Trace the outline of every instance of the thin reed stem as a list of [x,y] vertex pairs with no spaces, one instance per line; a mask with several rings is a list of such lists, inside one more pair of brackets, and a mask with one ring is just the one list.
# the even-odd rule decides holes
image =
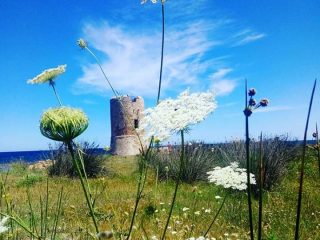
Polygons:
[[160,68],[159,79],[158,93],[157,98],[157,104],[159,103],[160,99],[161,86],[162,80],[163,64],[164,47],[164,39],[165,23],[164,6],[164,4],[161,0],[162,14],[162,37],[161,54]]
[[80,179],[81,184],[84,192],[88,207],[89,207],[90,214],[92,218],[95,228],[97,235],[99,232],[99,230],[96,218],[94,212],[91,200],[90,201],[90,197],[88,193],[88,189],[86,187],[85,182],[83,178],[81,170],[77,161],[74,155],[74,150],[72,145],[72,141],[70,141],[66,143],[69,151],[71,155],[74,167],[75,167]]
[[180,163],[179,172],[177,177],[176,179],[176,183],[174,192],[171,204],[169,213],[164,230],[162,235],[161,240],[164,240],[165,238],[166,233],[170,220],[173,210],[177,194],[181,176],[182,172],[182,168],[184,161],[185,148],[184,143],[184,130],[182,130],[180,131],[181,135],[181,146]]
[[320,175],[320,148],[319,143],[318,128],[316,123],[316,143],[317,155],[318,163],[319,177]]
[[[253,224],[252,213],[251,193],[251,188],[250,175],[251,169],[250,156],[249,147],[250,143],[249,134],[249,118],[246,114],[245,116],[245,120],[246,140],[246,158],[247,178],[247,193],[248,205],[249,219],[250,235],[250,239],[253,240],[254,240]],[[247,80],[245,80],[245,110],[247,107],[248,102],[247,97],[248,92],[247,87]]]
[[295,240],[298,240],[300,236],[299,234],[300,222],[301,211],[302,203],[303,182],[304,177],[305,159],[306,152],[307,138],[307,134],[309,122],[309,120],[311,112],[313,100],[315,90],[317,81],[317,79],[315,79],[314,83],[310,100],[308,113],[305,127],[303,144],[303,148],[301,161],[300,174],[300,180],[298,196],[297,211],[296,219],[295,234]]
[[103,69],[99,60],[93,52],[87,47],[84,48],[93,56],[97,63],[107,82],[112,91],[117,98],[118,96],[118,94],[117,93],[111,84],[108,78]]
[[58,226],[59,219],[61,212],[62,198],[63,192],[63,188],[62,186],[61,190],[58,195],[57,206],[54,222],[54,224],[52,232],[51,239],[54,240],[56,239],[57,226]]
[[53,80],[50,80],[49,83],[50,86],[52,87],[57,100],[60,106],[62,106],[62,103],[57,92],[55,88],[55,84]]
[[259,150],[260,155],[259,168],[259,210],[258,227],[258,240],[262,240],[262,215],[263,201],[262,197],[263,193],[262,191],[263,179],[263,156],[262,139],[262,132],[260,135],[260,142],[259,146],[260,152]]
[[228,194],[225,194],[224,198],[219,208],[212,221],[207,230],[204,234],[204,236],[203,234],[204,238],[206,237],[210,230],[216,220],[222,209],[227,198]]

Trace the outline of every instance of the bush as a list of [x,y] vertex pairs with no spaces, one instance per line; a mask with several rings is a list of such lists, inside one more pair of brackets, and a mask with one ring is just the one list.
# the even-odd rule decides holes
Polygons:
[[[280,182],[285,175],[286,174],[289,161],[295,159],[297,155],[297,145],[296,141],[290,141],[287,135],[280,135],[273,137],[263,137],[263,154],[262,156],[264,164],[263,169],[263,189],[270,190],[272,186]],[[214,152],[216,156],[215,158],[222,160],[222,165],[227,165],[230,163],[235,161],[240,163],[240,167],[246,168],[246,158],[245,141],[240,140],[217,145]],[[259,141],[251,139],[250,146],[250,152],[252,167],[251,171],[255,176],[258,180],[259,172],[259,160],[260,154],[259,145]]]
[[[48,168],[48,174],[51,176],[66,176],[73,177],[77,176],[76,170],[74,168],[72,162],[72,157],[67,149],[63,143],[57,147],[56,151],[52,149],[51,154],[51,158],[53,161],[53,165]],[[86,173],[88,177],[96,177],[102,175],[106,173],[103,156],[99,155],[95,150],[99,147],[94,143],[84,142],[80,144],[79,149],[82,154],[83,161]],[[80,164],[79,154],[76,152],[75,156]]]
[[[202,143],[191,142],[186,144],[185,149],[185,160],[182,166],[182,170],[181,179],[182,182],[191,183],[195,181],[202,180],[207,180],[207,172],[211,170],[214,164],[213,155],[211,149]],[[180,153],[181,149],[179,145],[166,150],[162,149],[156,150],[151,162],[152,167],[157,171],[158,171],[158,175],[161,180],[168,179],[168,178],[175,179],[177,178],[179,172],[180,158]]]

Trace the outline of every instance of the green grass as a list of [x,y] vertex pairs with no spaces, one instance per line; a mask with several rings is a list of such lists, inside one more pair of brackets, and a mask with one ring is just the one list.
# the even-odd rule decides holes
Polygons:
[[[210,232],[209,236],[218,239],[248,239],[247,203],[245,192],[234,192],[228,193],[224,189],[205,182],[199,182],[193,185],[181,184],[169,229],[167,233],[167,239],[183,239],[201,236],[206,230],[220,205],[222,199],[215,199],[218,195],[222,197],[226,194],[230,194],[222,211]],[[92,193],[95,197],[95,210],[101,230],[113,230],[117,239],[128,231],[135,200],[137,177],[137,159],[133,157],[106,157],[106,165],[112,174],[96,179],[90,179]],[[52,226],[55,212],[58,193],[63,185],[62,212],[57,230],[57,239],[92,239],[89,234],[94,232],[94,227],[92,223],[79,180],[60,177],[49,178],[49,191],[48,226]],[[263,239],[293,239],[294,233],[298,183],[299,160],[291,163],[288,174],[280,184],[276,186],[269,192],[264,192]],[[30,218],[30,210],[28,206],[27,195],[28,189],[31,194],[32,207],[35,213],[36,226],[40,226],[40,197],[44,198],[46,194],[46,172],[31,171],[15,165],[15,171],[9,172],[0,203],[1,213],[8,213],[8,204],[13,207],[14,214],[19,216],[28,223]],[[139,208],[132,239],[146,239],[154,235],[159,236],[162,232],[167,215],[174,187],[174,181],[164,181],[159,183],[157,189],[155,183],[155,174],[150,172],[142,199]],[[320,239],[320,181],[315,157],[309,155],[306,167],[306,176],[304,186],[301,232],[301,239]],[[18,227],[13,225],[8,234],[9,239],[28,239],[27,235]],[[257,223],[258,215],[258,202],[255,198],[253,202],[254,222]],[[0,176],[5,179],[5,172]],[[187,211],[182,210],[189,207]]]

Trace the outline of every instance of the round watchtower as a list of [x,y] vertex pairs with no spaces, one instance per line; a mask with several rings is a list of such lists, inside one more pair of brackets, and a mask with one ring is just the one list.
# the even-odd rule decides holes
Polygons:
[[135,129],[139,128],[140,120],[142,116],[144,109],[144,101],[142,97],[120,96],[122,97],[112,98],[110,101],[111,132],[111,153],[115,155],[119,155],[123,156],[134,155],[139,154],[141,146],[138,139]]

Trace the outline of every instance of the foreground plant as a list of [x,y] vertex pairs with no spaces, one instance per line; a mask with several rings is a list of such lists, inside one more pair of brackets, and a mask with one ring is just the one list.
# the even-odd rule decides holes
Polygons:
[[82,164],[76,159],[74,151],[74,146],[73,139],[82,134],[88,127],[89,121],[85,114],[81,110],[67,107],[62,107],[58,108],[53,108],[46,111],[42,116],[40,123],[40,130],[43,135],[48,138],[56,141],[60,141],[66,144],[67,147],[70,152],[72,158],[73,164],[79,176],[80,180],[85,196],[86,200],[95,228],[97,235],[99,232],[97,221],[94,213],[93,206],[93,201],[92,201],[88,182],[86,176],[84,175],[85,171]]
[[[249,147],[250,143],[249,132],[249,118],[253,112],[255,110],[260,107],[266,107],[269,103],[268,99],[261,99],[259,103],[257,104],[255,99],[252,97],[256,95],[256,90],[252,87],[248,92],[247,85],[247,81],[245,81],[245,110],[244,108],[245,121],[246,143],[246,159],[247,181],[247,192],[248,206],[249,218],[250,236],[250,240],[254,240],[253,221],[252,213],[251,192],[250,173],[251,169],[250,154]],[[248,96],[250,97],[249,102],[248,100]]]
[[56,78],[60,75],[65,72],[66,68],[67,65],[61,65],[55,68],[48,69],[44,71],[40,74],[38,75],[34,78],[27,81],[28,84],[40,84],[49,83],[49,84],[53,89],[55,95],[60,106],[62,106],[61,100],[60,99],[55,88],[55,78]]
[[[246,170],[247,169],[239,168],[239,164],[236,162],[232,162],[229,166],[221,168],[220,166],[216,167],[211,171],[207,172],[208,176],[208,181],[218,186],[221,186],[226,189],[236,190],[240,191],[248,189],[247,188],[247,175]],[[206,231],[203,236],[206,237],[217,218],[225,202],[228,195],[229,194],[225,194],[224,198],[218,210],[211,223]],[[255,179],[254,174],[250,173],[249,172],[250,178],[250,184],[256,184],[256,180]]]
[[179,184],[180,184],[182,168],[185,163],[184,150],[185,146],[184,141],[184,132],[192,125],[200,122],[206,118],[211,113],[215,110],[217,106],[214,98],[215,94],[213,92],[197,93],[190,94],[188,90],[180,94],[177,99],[168,99],[161,101],[156,107],[152,108],[146,109],[144,113],[144,117],[141,121],[140,131],[144,131],[146,139],[155,138],[161,141],[169,138],[173,133],[180,133],[181,139],[180,161],[179,168],[179,172],[176,178],[176,183],[168,216],[161,239],[164,239],[169,224],[176,198]]
[[299,233],[300,225],[300,221],[302,202],[303,182],[304,178],[305,160],[307,141],[307,134],[309,122],[312,106],[314,94],[316,86],[317,80],[315,80],[312,91],[311,97],[310,99],[308,113],[305,127],[303,145],[301,161],[300,172],[299,190],[298,192],[297,211],[296,217],[295,236],[295,240],[298,240],[300,237]]

